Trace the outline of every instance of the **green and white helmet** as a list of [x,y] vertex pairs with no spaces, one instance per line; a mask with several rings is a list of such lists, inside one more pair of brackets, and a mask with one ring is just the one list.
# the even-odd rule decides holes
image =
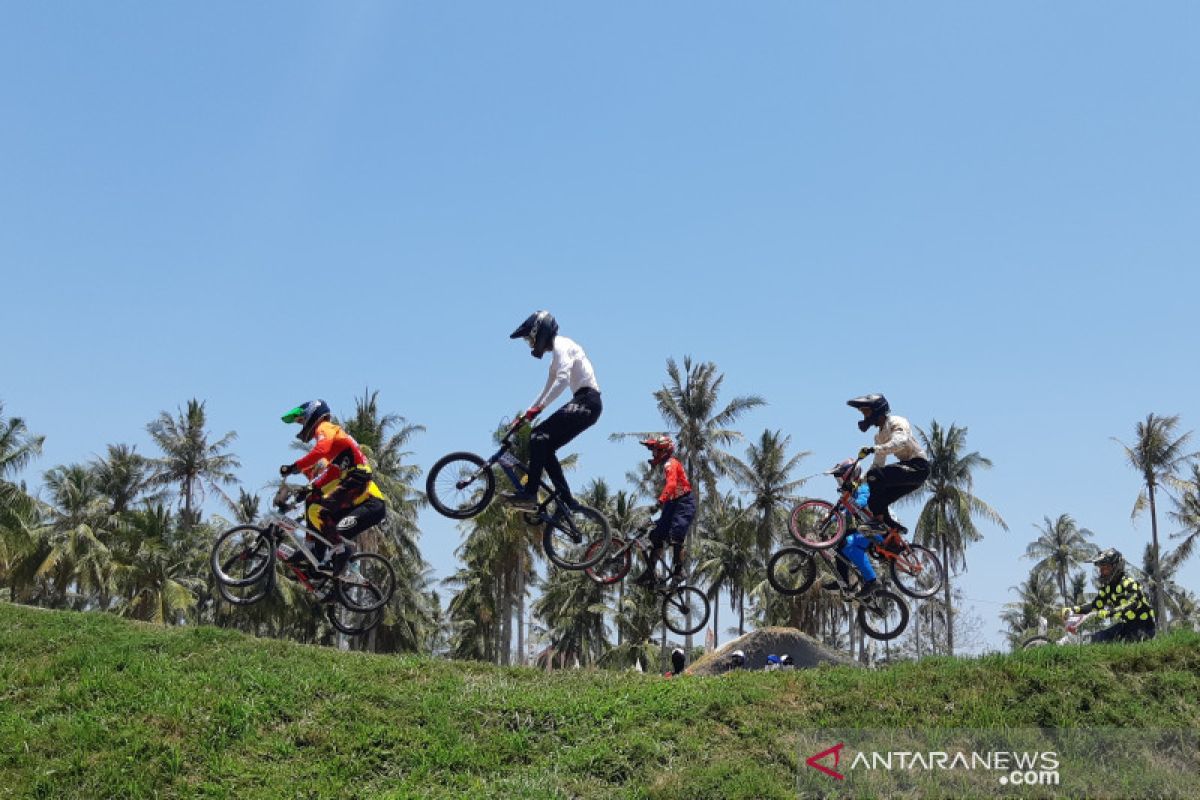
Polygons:
[[331,409],[324,400],[316,399],[302,404],[290,410],[281,417],[285,423],[301,423],[301,430],[297,435],[298,439],[305,442],[309,441],[313,438],[317,425],[322,421],[331,418]]

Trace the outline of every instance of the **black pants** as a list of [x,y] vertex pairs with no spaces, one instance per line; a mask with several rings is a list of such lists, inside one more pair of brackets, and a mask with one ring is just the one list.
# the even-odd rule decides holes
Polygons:
[[875,517],[883,519],[890,527],[898,527],[899,523],[892,518],[888,509],[892,503],[919,488],[928,478],[930,470],[929,462],[922,458],[915,458],[869,470],[866,476],[870,489],[868,508]]
[[[353,540],[365,530],[384,521],[387,510],[386,502],[376,497],[370,497],[359,505],[343,509],[332,509],[322,516],[323,523],[321,535],[336,545],[344,538]],[[324,559],[327,548],[321,541],[313,541],[311,550],[320,561]]]
[[583,431],[595,424],[602,412],[601,394],[593,389],[585,388],[578,391],[572,400],[534,428],[530,440],[530,460],[527,485],[530,491],[536,491],[544,469],[559,495],[565,500],[571,499],[571,492],[563,474],[562,467],[556,456],[556,451]]
[[1153,638],[1156,632],[1155,623],[1151,620],[1127,620],[1113,625],[1094,634],[1091,641],[1095,643],[1115,641],[1133,642]]

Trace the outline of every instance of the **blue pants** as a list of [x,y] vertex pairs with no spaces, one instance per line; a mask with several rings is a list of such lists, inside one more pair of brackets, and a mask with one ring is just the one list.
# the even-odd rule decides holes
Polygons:
[[[883,538],[876,534],[870,535],[855,531],[848,533],[839,549],[841,553],[852,563],[866,582],[876,581],[876,574],[868,556],[867,551],[871,544],[881,542]],[[844,565],[840,560],[837,564],[841,573]],[[843,574],[843,578],[849,578]]]
[[696,503],[691,492],[680,497],[669,501],[664,505],[657,524],[650,534],[650,541],[653,546],[662,546],[668,539],[674,544],[682,544],[692,524],[696,511]]

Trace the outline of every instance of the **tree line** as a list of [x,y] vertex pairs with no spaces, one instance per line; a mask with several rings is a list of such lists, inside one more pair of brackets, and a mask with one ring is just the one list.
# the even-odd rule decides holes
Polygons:
[[[499,503],[463,524],[458,570],[438,584],[419,548],[422,471],[406,448],[425,428],[380,408],[377,391],[356,398],[353,416],[339,421],[361,445],[389,502],[389,519],[359,542],[389,557],[397,573],[397,590],[378,629],[352,644],[338,637],[308,594],[284,580],[268,600],[249,608],[230,608],[220,601],[206,564],[212,540],[226,526],[260,519],[262,499],[236,482],[235,432],[217,436],[209,430],[204,402],[193,398],[174,413],[163,412],[145,426],[157,452],[144,455],[128,444],[109,444],[104,456],[43,471],[41,491],[32,494],[18,478],[40,455],[43,439],[0,406],[0,598],[46,607],[102,611],[162,624],[215,624],[261,635],[382,652],[419,652],[497,663],[656,669],[668,644],[656,599],[649,592],[596,584],[583,573],[546,568],[537,531]],[[664,431],[671,434],[697,494],[699,510],[686,552],[693,580],[712,599],[715,638],[773,624],[794,626],[865,661],[955,652],[972,625],[954,610],[962,604],[952,579],[966,570],[969,546],[983,538],[982,523],[1007,531],[1001,514],[974,493],[975,476],[992,462],[967,446],[967,427],[935,421],[916,430],[932,464],[930,479],[906,501],[920,505],[912,539],[935,550],[948,569],[942,595],[917,603],[907,634],[880,652],[860,634],[845,602],[819,590],[791,599],[773,592],[765,578],[766,559],[789,539],[787,515],[806,487],[796,470],[810,454],[793,448],[790,435],[768,429],[748,438],[736,427],[746,413],[766,403],[757,395],[721,399],[724,376],[712,362],[668,359],[665,382],[653,394]],[[1132,514],[1150,513],[1152,533],[1139,570],[1163,621],[1194,626],[1199,616],[1196,597],[1173,581],[1200,536],[1200,466],[1176,417],[1149,415],[1123,450],[1142,483]],[[1083,565],[1097,549],[1068,513],[1046,519],[1025,554],[1036,563],[1000,618],[1014,643],[1062,605],[1078,602],[1087,589]],[[617,532],[629,531],[646,519],[659,487],[646,462],[638,461],[618,488],[599,478],[579,491],[582,501],[602,511]],[[1165,499],[1176,545],[1167,551],[1159,534],[1159,510]],[[721,599],[734,621],[722,632]],[[223,510],[206,518],[202,509],[214,502]],[[612,434],[615,440],[649,431]]]

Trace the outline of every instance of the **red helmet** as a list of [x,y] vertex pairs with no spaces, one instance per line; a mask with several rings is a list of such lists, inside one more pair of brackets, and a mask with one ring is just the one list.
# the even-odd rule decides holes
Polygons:
[[649,462],[653,467],[663,463],[672,456],[675,450],[675,444],[669,435],[665,435],[652,436],[639,442],[651,451],[652,456]]

